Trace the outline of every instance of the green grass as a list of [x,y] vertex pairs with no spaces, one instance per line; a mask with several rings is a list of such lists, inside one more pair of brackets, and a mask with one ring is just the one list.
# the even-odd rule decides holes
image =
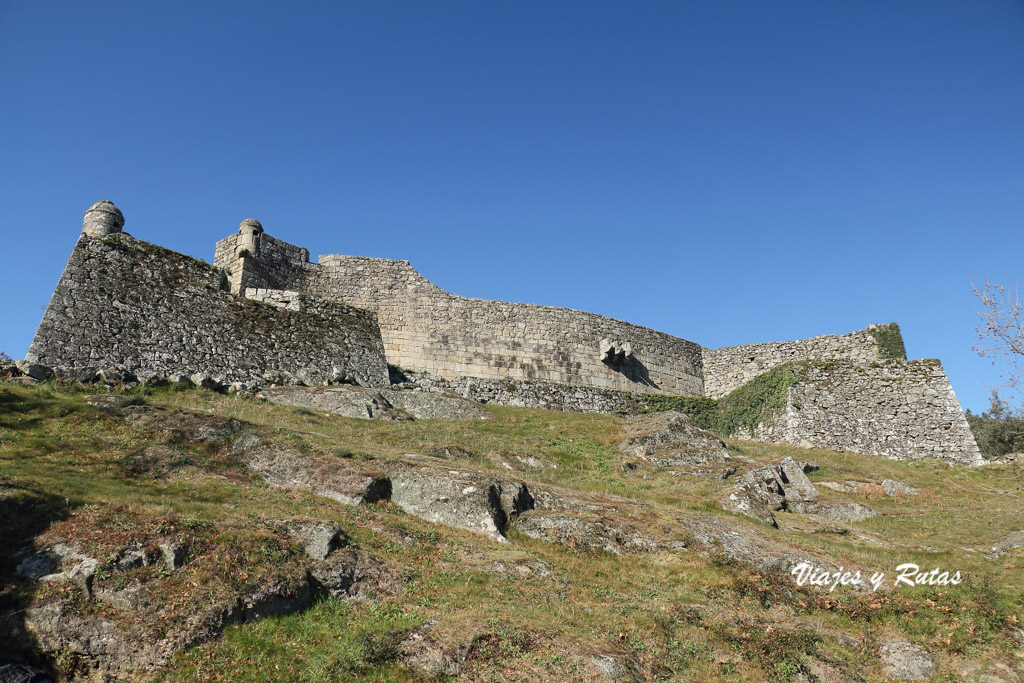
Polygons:
[[[216,640],[199,644],[176,657],[163,680],[412,680],[418,677],[398,665],[397,645],[414,630],[430,633],[442,649],[463,649],[462,676],[485,680],[586,679],[591,654],[623,656],[644,676],[656,680],[787,680],[807,670],[813,657],[858,680],[882,680],[875,660],[827,635],[830,630],[859,638],[867,649],[888,637],[908,637],[953,662],[968,658],[1018,663],[1008,629],[1024,616],[1023,561],[1020,549],[993,561],[967,549],[984,550],[1010,532],[1024,528],[1022,472],[1007,466],[966,469],[932,461],[909,462],[737,440],[728,442],[739,454],[760,462],[791,456],[820,464],[814,481],[896,479],[923,489],[921,497],[850,496],[819,487],[822,500],[859,500],[882,513],[845,534],[823,533],[806,516],[779,513],[780,529],[756,528],[762,538],[831,557],[838,564],[892,572],[901,561],[961,570],[967,579],[960,587],[898,589],[879,595],[796,591],[789,576],[762,575],[749,567],[687,552],[617,556],[533,540],[512,528],[508,545],[411,517],[389,503],[349,508],[306,493],[267,487],[230,457],[230,442],[203,446],[173,441],[85,403],[83,390],[49,384],[35,387],[0,385],[0,482],[23,489],[9,504],[19,511],[0,545],[6,558],[25,539],[74,538],[101,560],[125,545],[167,535],[189,546],[191,559],[182,570],[162,575],[153,567],[99,577],[98,589],[126,580],[152,581],[154,606],[144,624],[152,638],[173,630],[184,620],[270,578],[294,581],[302,570],[301,549],[281,538],[267,521],[298,516],[337,521],[356,547],[394,572],[394,589],[363,603],[327,598],[300,612],[230,627]],[[720,511],[714,501],[727,482],[680,477],[650,467],[639,474],[622,471],[623,418],[489,406],[490,420],[389,422],[348,419],[200,390],[164,389],[135,392],[150,407],[237,418],[270,440],[310,457],[383,463],[413,454],[451,458],[452,465],[526,482],[529,487],[580,492],[603,501],[612,519],[671,537],[680,516],[697,512],[748,523]],[[61,591],[60,585],[39,589],[16,579],[0,588],[0,607],[24,606],[30,600],[70,600],[83,614],[101,614],[123,625],[136,617]],[[139,454],[156,445],[168,449],[168,467],[148,470]],[[545,467],[525,467],[515,455],[536,457]]]

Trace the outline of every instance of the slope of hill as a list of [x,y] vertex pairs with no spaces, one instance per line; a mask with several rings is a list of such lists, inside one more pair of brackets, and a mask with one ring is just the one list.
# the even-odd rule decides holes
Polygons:
[[[0,577],[0,662],[26,662],[66,680],[580,680],[869,681],[893,679],[1024,681],[1024,536],[1023,473],[1011,465],[965,468],[929,460],[913,462],[718,438],[678,414],[625,417],[488,406],[454,411],[465,420],[412,419],[411,410],[388,404],[375,421],[183,386],[129,389],[22,381],[0,384]],[[899,564],[918,564],[924,585],[896,584]],[[860,585],[834,587],[824,573],[860,571]],[[818,568],[801,587],[793,570],[803,562]],[[875,591],[868,580],[877,572],[885,574]]]

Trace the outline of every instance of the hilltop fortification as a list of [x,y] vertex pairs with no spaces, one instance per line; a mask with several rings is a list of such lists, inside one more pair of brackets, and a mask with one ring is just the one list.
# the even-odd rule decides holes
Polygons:
[[694,342],[626,322],[577,310],[467,298],[447,293],[403,261],[329,254],[312,263],[308,250],[269,236],[255,219],[244,220],[236,233],[217,242],[213,267],[123,234],[124,217],[110,202],[99,202],[86,212],[82,233],[25,360],[77,377],[110,368],[142,378],[201,374],[215,383],[238,383],[251,387],[295,383],[313,386],[340,382],[458,392],[479,401],[569,410],[609,412],[622,409],[693,406],[721,411],[730,432],[770,440],[843,449],[901,459],[932,457],[975,465],[981,456],[939,361],[907,361],[898,325],[878,325],[840,336],[826,335],[804,340],[707,349]]

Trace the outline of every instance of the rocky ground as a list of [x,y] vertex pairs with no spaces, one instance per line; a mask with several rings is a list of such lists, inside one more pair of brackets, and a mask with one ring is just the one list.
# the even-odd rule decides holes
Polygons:
[[[293,389],[230,396],[199,388],[77,385],[51,382],[0,384],[0,577],[0,680],[61,680],[578,680],[1023,681],[1024,476],[1013,463],[971,469],[720,439],[677,413],[617,417],[486,406],[439,394],[351,388]],[[924,573],[961,572],[959,585],[895,585],[896,565],[915,562]],[[832,587],[832,577],[799,585],[793,569],[812,565],[818,578],[860,571],[861,583]],[[876,588],[867,579],[877,571],[886,575]]]

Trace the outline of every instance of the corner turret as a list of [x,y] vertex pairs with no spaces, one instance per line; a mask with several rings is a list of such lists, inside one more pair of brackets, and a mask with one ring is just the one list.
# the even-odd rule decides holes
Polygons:
[[257,219],[249,218],[242,221],[239,226],[239,235],[237,239],[235,250],[235,258],[238,259],[245,257],[257,258],[259,256],[260,244],[260,239],[263,232],[263,228],[261,224]]
[[88,208],[84,215],[82,233],[88,236],[93,237],[121,233],[125,222],[122,212],[109,200],[100,200]]

